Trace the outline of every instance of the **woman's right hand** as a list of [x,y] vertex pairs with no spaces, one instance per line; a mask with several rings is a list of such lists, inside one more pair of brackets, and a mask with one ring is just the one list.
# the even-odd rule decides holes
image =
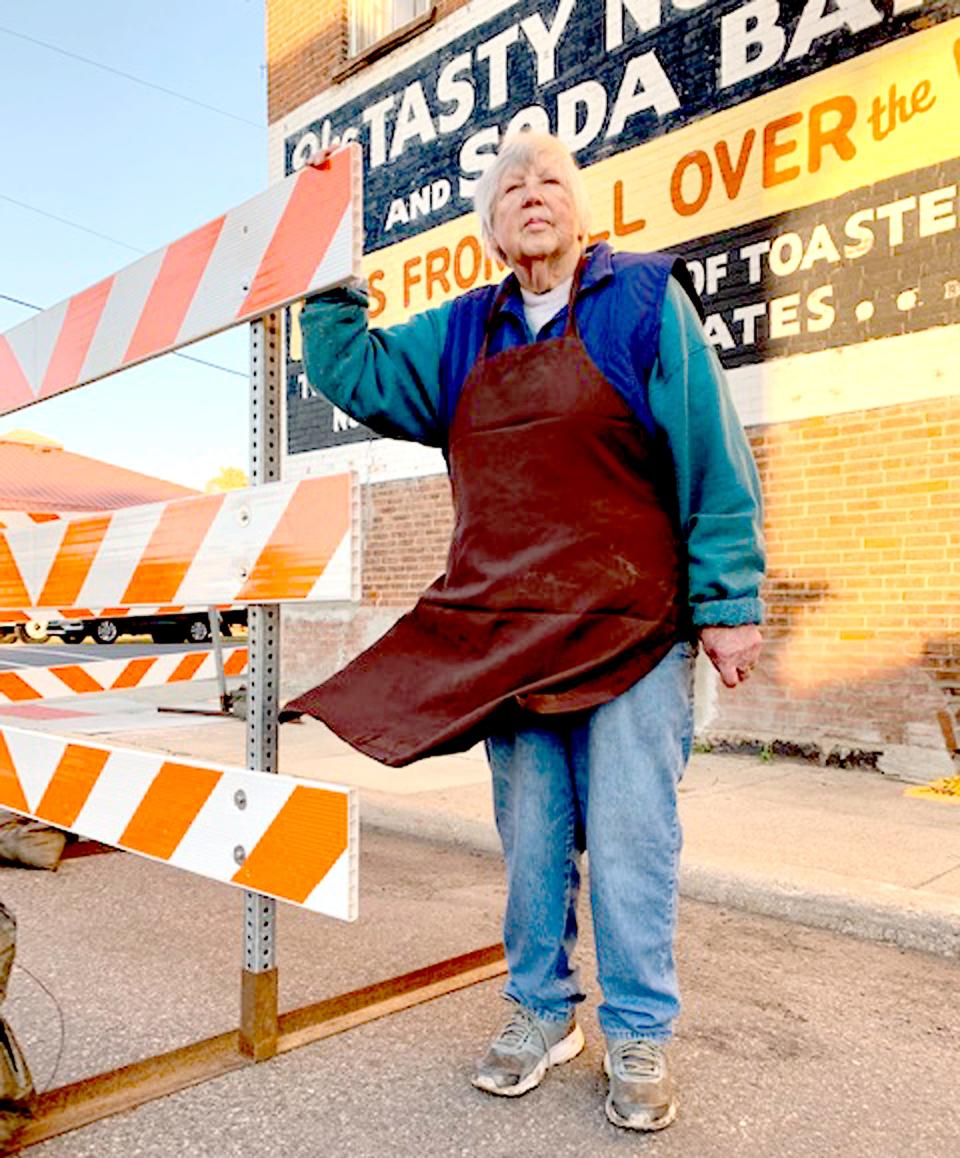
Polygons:
[[330,161],[337,149],[331,146],[330,147],[322,148],[317,152],[309,157],[306,163],[307,166],[320,169],[325,169],[330,167]]

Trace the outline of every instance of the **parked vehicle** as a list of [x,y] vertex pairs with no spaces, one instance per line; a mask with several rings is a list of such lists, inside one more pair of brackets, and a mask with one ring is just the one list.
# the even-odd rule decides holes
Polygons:
[[45,620],[31,620],[26,622],[10,623],[0,623],[0,644],[18,641],[29,644],[43,644],[49,639],[48,624]]
[[[204,609],[195,611],[162,615],[126,615],[113,618],[103,617],[87,620],[52,620],[45,627],[50,636],[61,637],[66,644],[80,643],[89,635],[94,642],[111,645],[122,635],[150,634],[155,643],[207,643],[211,638],[209,615]],[[245,607],[220,611],[221,634],[230,635],[233,627],[247,627],[247,613]]]
[[25,643],[34,644],[45,643],[49,637],[48,622],[41,620],[30,620],[17,624],[15,629],[16,637]]

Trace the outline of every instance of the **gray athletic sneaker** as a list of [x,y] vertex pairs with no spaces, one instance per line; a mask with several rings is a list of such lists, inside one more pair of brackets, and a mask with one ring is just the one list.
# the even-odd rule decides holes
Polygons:
[[472,1084],[482,1090],[500,1096],[519,1096],[539,1085],[548,1069],[573,1059],[584,1047],[584,1034],[572,1017],[564,1022],[542,1020],[518,1004],[492,1042],[486,1054],[478,1063]]
[[617,1126],[641,1131],[656,1131],[669,1126],[675,1118],[677,1110],[674,1087],[663,1046],[643,1038],[609,1042],[604,1061],[604,1069],[609,1078],[609,1092],[606,1101],[606,1113],[609,1120]]

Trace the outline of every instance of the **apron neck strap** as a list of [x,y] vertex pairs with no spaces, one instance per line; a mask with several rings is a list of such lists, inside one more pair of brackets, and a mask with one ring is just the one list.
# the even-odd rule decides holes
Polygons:
[[575,315],[575,304],[584,272],[587,262],[587,254],[583,252],[578,262],[573,276],[568,303],[568,310],[566,323],[563,336],[579,337]]
[[[584,251],[579,260],[573,276],[567,308],[567,318],[563,336],[578,336],[575,314],[575,302],[587,262],[587,255]],[[509,295],[509,278],[499,288],[493,299],[490,309],[485,320],[483,341],[476,360],[480,363],[486,358],[492,320],[503,305]]]
[[499,288],[494,297],[484,323],[484,331],[482,344],[477,357],[477,362],[485,361],[491,330],[492,321],[509,295],[508,278]]

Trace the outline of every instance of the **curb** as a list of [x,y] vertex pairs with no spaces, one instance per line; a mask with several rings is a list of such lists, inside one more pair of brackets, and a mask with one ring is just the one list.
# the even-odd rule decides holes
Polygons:
[[945,901],[943,905],[893,886],[879,891],[888,892],[890,897],[858,895],[852,892],[818,890],[787,881],[737,874],[689,864],[681,869],[680,893],[688,899],[727,906],[800,924],[954,959],[960,959],[960,908]]
[[374,799],[367,795],[360,807],[361,830],[384,831],[417,838],[430,843],[454,845],[485,855],[501,857],[501,845],[495,829],[491,823],[438,810],[418,809]]
[[[686,899],[725,906],[794,923],[954,959],[960,959],[960,905],[952,905],[946,898],[942,904],[894,886],[869,885],[876,895],[817,889],[790,881],[733,873],[695,864],[681,865],[679,894]],[[361,811],[361,829],[386,831],[434,843],[460,846],[482,855],[500,856],[500,842],[492,824],[472,818],[452,816],[446,812],[413,808],[367,797]]]

